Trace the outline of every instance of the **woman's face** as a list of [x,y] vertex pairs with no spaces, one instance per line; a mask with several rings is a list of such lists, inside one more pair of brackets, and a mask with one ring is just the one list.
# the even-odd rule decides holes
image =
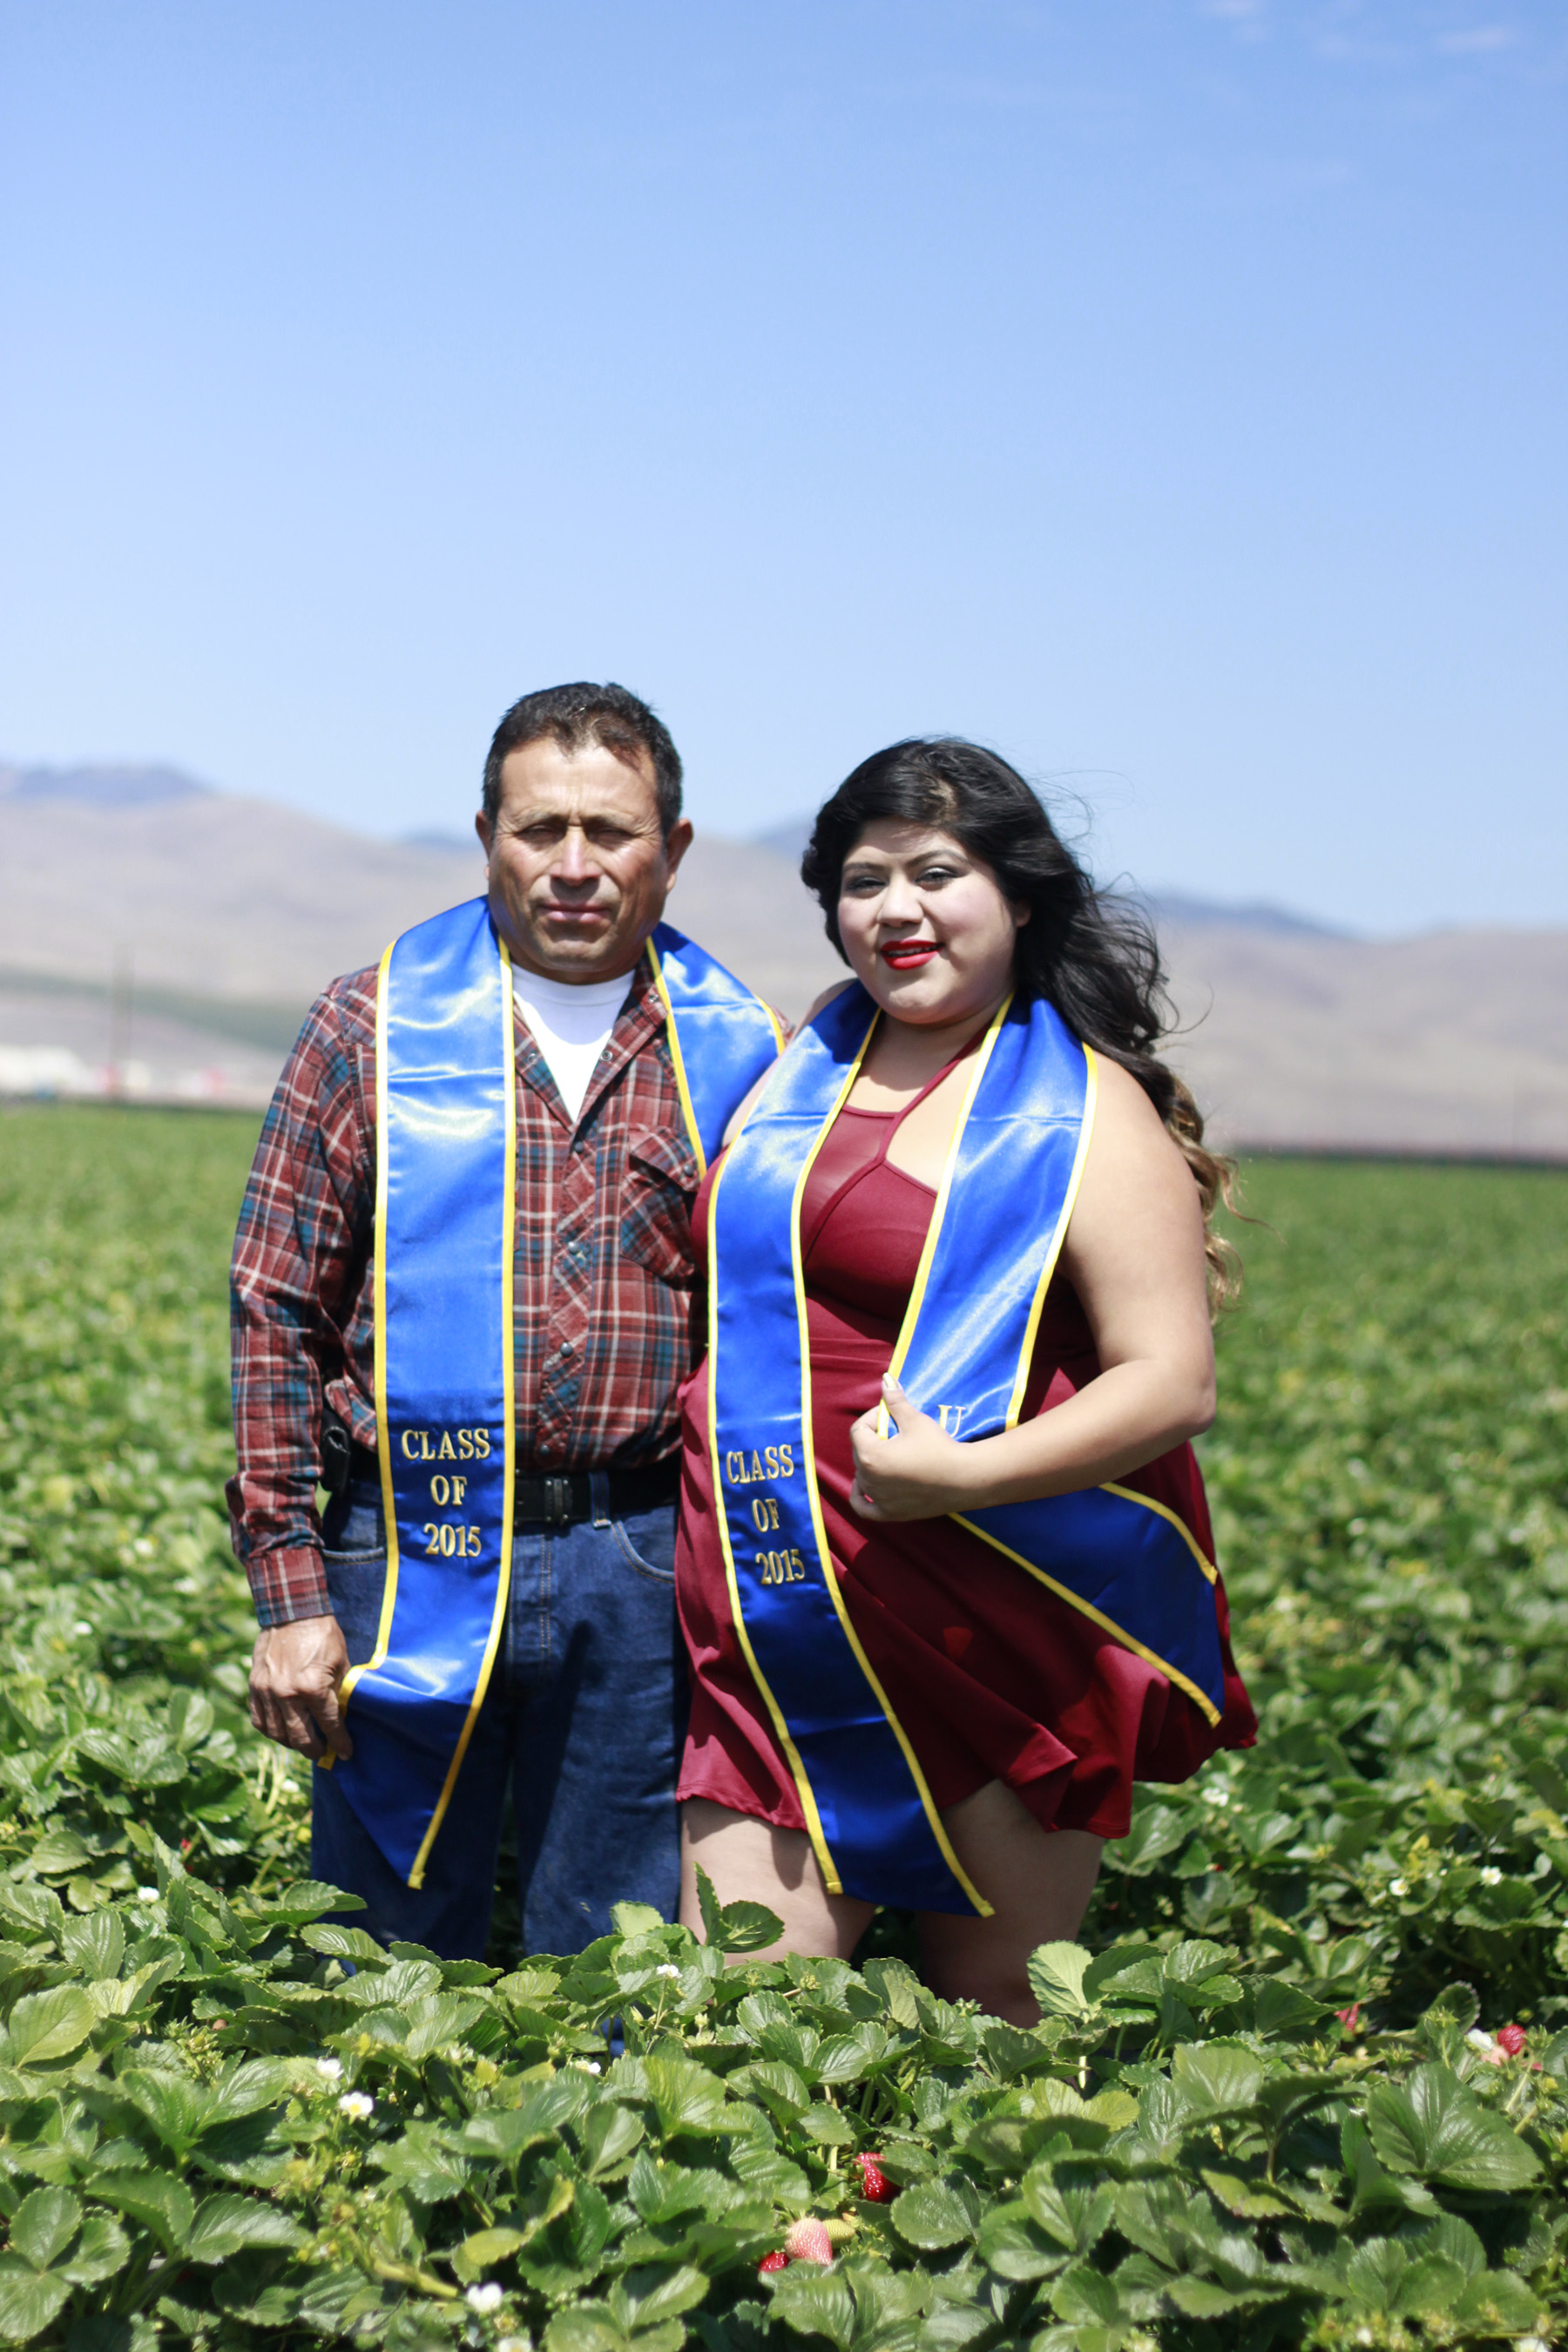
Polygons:
[[892,1017],[921,1026],[944,1024],[985,1013],[1000,1002],[1011,984],[1016,933],[1030,910],[1005,898],[989,867],[976,859],[950,834],[914,823],[890,819],[873,822],[861,835],[845,860],[837,910],[840,938],[853,971],[879,1004]]

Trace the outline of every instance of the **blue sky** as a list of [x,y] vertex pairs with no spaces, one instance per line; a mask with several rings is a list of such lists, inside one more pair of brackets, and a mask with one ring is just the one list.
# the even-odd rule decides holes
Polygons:
[[655,699],[678,734],[698,824],[740,835],[809,809],[858,758],[900,733],[975,733],[1089,807],[1100,869],[1225,898],[1270,897],[1375,931],[1459,919],[1568,923],[1563,457],[1568,16],[1557,0],[1068,0],[1051,6],[972,0],[574,0],[574,6],[321,0],[0,0],[1,753],[29,760],[154,756],[380,833],[466,824],[489,728],[515,692],[566,676],[616,676]]

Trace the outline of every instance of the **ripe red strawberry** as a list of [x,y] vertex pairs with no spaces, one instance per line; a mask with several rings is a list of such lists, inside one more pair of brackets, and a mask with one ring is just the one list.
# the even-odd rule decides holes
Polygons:
[[1358,2027],[1360,2016],[1360,2003],[1352,2003],[1349,2008],[1334,2011],[1336,2016],[1347,2033],[1354,2033]]
[[854,2161],[861,2173],[862,2186],[861,2194],[868,2201],[881,2202],[890,2201],[897,2194],[896,2187],[883,2172],[877,2156],[868,2152],[857,2153]]
[[790,2260],[830,2264],[833,2260],[832,2243],[824,2221],[815,2216],[795,2221],[786,2233],[784,2251]]
[[1509,2023],[1500,2028],[1495,2037],[1496,2042],[1510,2057],[1517,2057],[1522,2053],[1526,2045],[1525,2031],[1516,2023]]
[[758,2266],[758,2277],[784,2271],[787,2267],[789,2257],[781,2250],[775,2250],[763,2256]]

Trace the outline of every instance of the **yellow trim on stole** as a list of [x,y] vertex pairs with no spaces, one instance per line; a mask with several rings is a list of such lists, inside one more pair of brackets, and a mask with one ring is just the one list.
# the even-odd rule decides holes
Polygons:
[[[1221,1721],[1220,1711],[1195,1684],[1094,1606],[1079,1598],[1020,1554],[961,1513],[951,1514],[955,1522],[1019,1566],[1068,1604],[1093,1621],[1123,1646],[1142,1658],[1194,1699],[1212,1726]],[[1147,1504],[1149,1498],[1133,1495],[1131,1499]],[[1150,1503],[1149,1507],[1161,1512],[1164,1507]],[[1111,1489],[1125,1494],[1125,1489]]]
[[[990,1024],[963,1092],[944,1159],[941,1181],[910,1297],[889,1369],[893,1379],[900,1378],[912,1339],[940,1232],[947,1210],[962,1139],[982,1078],[1014,996],[1010,991]],[[878,1435],[887,1437],[889,1419],[885,1403],[878,1403]]]
[[1087,1159],[1098,1103],[1098,1064],[1094,1051],[1086,1045],[1083,1049],[1087,1066],[1086,1094],[1075,1158],[1062,1205],[1029,1312],[1004,1429],[1010,1430],[1016,1425],[1027,1381],[1045,1299],[1063,1246]]
[[[1074,1163],[1027,1320],[1005,1427],[1016,1426],[1046,1296],[1060,1255],[1083,1173],[1098,1102],[1098,1066],[1094,1050],[1085,1045],[1088,1078],[1084,1108]],[[1220,1721],[1220,1713],[1198,1686],[1110,1619],[962,1513],[952,1513],[954,1521],[1012,1560],[1190,1695],[1212,1724]],[[947,1201],[959,1143],[979,1079],[1008,1007],[1005,1003],[994,1021],[977,1061],[979,1066],[962,1106],[950,1145],[941,1189],[893,1361],[895,1378],[908,1351]],[[1182,1536],[1211,1584],[1216,1580],[1217,1570],[1207,1560],[1184,1521],[1168,1506],[1110,1482],[1103,1482],[1105,1490],[1141,1505],[1167,1519]]]
[[[385,948],[378,967],[375,1024],[375,1087],[376,1167],[374,1243],[374,1393],[377,1430],[377,1449],[385,1534],[387,1563],[376,1643],[370,1659],[348,1669],[339,1688],[340,1717],[346,1715],[349,1700],[359,1678],[384,1664],[395,1612],[399,1571],[399,1555],[386,1399],[384,1332],[386,1322],[386,1241],[389,1171],[385,1140],[388,1131],[387,1031],[389,969],[395,940]],[[333,1759],[330,1754],[322,1762],[330,1769]]]
[[664,1008],[666,1034],[683,1120],[698,1166],[700,1178],[707,1175],[707,1162],[692,1106],[676,1019],[658,950],[651,937],[646,943],[655,985]]
[[1101,1482],[1101,1490],[1135,1503],[1165,1518],[1184,1538],[1204,1575],[1212,1586],[1217,1582],[1217,1566],[1207,1559],[1188,1526],[1173,1509],[1154,1498],[1110,1481]]
[[[791,1213],[792,1265],[801,1344],[803,1465],[825,1583],[848,1643],[900,1747],[940,1851],[981,1916],[993,1914],[961,1868],[910,1745],[849,1622],[833,1570],[822,1515],[812,1432],[809,1355],[799,1229],[800,1204],[812,1165],[856,1081],[876,1025],[875,1016],[797,1176]],[[709,1202],[709,1447],[718,1524],[734,1628],[754,1681],[762,1696],[795,1781],[807,1831],[828,1893],[842,1894],[843,1885],[826,1841],[814,1791],[784,1717],[761,1669],[747,1632],[723,1498],[722,1473],[719,1452],[716,1389],[718,1349],[717,1308],[720,1277],[713,1202],[731,1161],[723,1160]]]
[[946,1864],[980,1916],[990,1916],[993,1911],[960,1865],[910,1741],[865,1653],[843,1601],[826,1539],[816,1466],[807,1318],[800,1235],[800,1214],[804,1191],[813,1164],[859,1072],[876,1024],[874,1020],[846,1084],[805,1161],[797,1178],[791,1213],[791,1249],[800,1338],[802,1370],[802,1417],[804,1462],[814,1528],[826,1587],[847,1640],[900,1746],[935,1840]]
[[[740,1593],[726,1511],[718,1441],[717,1395],[719,1270],[716,1207],[719,1192],[733,1161],[728,1155],[721,1161],[710,1199],[708,1215],[709,1370],[708,1389],[709,1444],[715,1507],[734,1630],[795,1780],[809,1837],[829,1894],[842,1894],[843,1886],[825,1835],[814,1791],[785,1718],[758,1662],[749,1636]],[[808,1380],[803,1300],[797,1269],[795,1275],[797,1314],[801,1317],[803,1379],[803,1466],[807,1470],[815,1528],[822,1543],[805,1383]],[[874,1014],[849,1071],[807,1156],[807,1170],[858,1075],[877,1020]],[[802,1175],[792,1205],[792,1266],[799,1269],[798,1202]],[[830,1573],[826,1578],[837,1607],[840,1607]]]
[[[661,960],[652,937],[646,943],[655,985],[664,1008],[666,1033],[682,1117],[701,1177],[706,1177],[708,1167],[690,1097],[677,1021],[663,972]],[[755,1000],[766,1013],[774,1035],[776,1049],[782,1055],[785,1044],[777,1016],[761,998]]]
[[[847,1640],[900,1746],[934,1839],[948,1867],[980,1916],[994,1916],[993,1910],[963,1870],[953,1849],[910,1742],[872,1667],[847,1612],[834,1570],[823,1520],[815,1457],[807,1316],[800,1239],[800,1211],[811,1168],[858,1077],[876,1026],[875,1017],[849,1073],[799,1172],[791,1212],[791,1248],[800,1337],[804,1462],[814,1528],[826,1587]],[[999,1013],[978,1061],[983,1070],[1000,1017]],[[961,1118],[966,1113],[979,1078],[977,1073],[967,1090]],[[916,1282],[921,1285],[929,1260],[929,1247]],[[943,1186],[951,1174],[951,1151]]]
[[[498,939],[501,966],[503,1065],[507,1074],[502,1271],[503,1409],[504,1412],[503,1510],[498,1594],[479,1682],[437,1805],[410,1873],[408,1885],[420,1888],[430,1847],[445,1816],[492,1670],[509,1592],[515,1487],[515,1431],[513,1327],[513,1276],[515,1240],[516,1105],[514,1020],[510,960],[504,941]],[[348,1670],[340,1687],[340,1712],[344,1714],[356,1681],[384,1664],[394,1621],[400,1567],[386,1391],[386,1244],[388,1191],[387,997],[389,966],[395,940],[384,951],[378,969],[376,1022],[376,1104],[377,1155],[374,1255],[374,1379],[378,1455],[387,1553],[387,1568],[375,1648],[369,1659]]]
[[416,1890],[423,1885],[427,1856],[446,1815],[487,1692],[506,1618],[512,1551],[515,1493],[515,1381],[513,1289],[516,1239],[516,1111],[515,1041],[511,961],[505,941],[498,937],[501,969],[502,1066],[505,1072],[505,1153],[502,1216],[501,1285],[501,1326],[504,1448],[503,1456],[503,1503],[499,1577],[491,1623],[475,1691],[437,1803],[409,1874],[408,1885]]

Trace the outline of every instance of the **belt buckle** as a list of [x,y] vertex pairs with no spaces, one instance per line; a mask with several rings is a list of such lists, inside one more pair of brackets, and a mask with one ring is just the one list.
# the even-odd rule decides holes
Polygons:
[[571,1526],[571,1482],[569,1477],[547,1476],[542,1480],[543,1524],[549,1529],[565,1528]]

